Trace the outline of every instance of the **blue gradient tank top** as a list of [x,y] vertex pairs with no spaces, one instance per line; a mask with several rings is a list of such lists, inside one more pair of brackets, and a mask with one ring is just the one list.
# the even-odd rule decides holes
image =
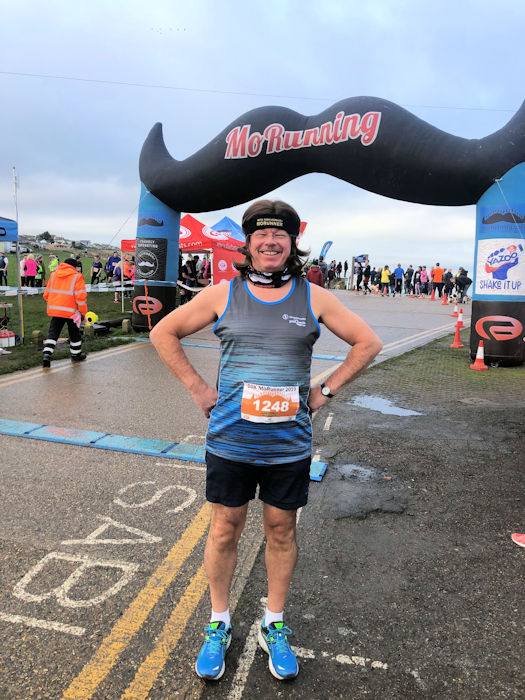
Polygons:
[[230,291],[226,309],[213,328],[221,343],[221,354],[217,404],[212,411],[209,423],[206,447],[209,452],[229,460],[247,462],[259,465],[269,465],[296,461],[310,456],[312,448],[312,428],[307,403],[310,387],[310,376],[312,348],[320,333],[320,327],[311,310],[309,283],[302,278],[294,278],[290,292],[278,302],[263,302],[255,297],[240,276],[230,281]]

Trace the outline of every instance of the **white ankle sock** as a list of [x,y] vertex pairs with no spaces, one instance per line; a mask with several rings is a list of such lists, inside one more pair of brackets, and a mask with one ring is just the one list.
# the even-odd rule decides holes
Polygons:
[[210,622],[215,622],[222,621],[225,623],[225,627],[228,628],[231,624],[229,607],[225,612],[219,612],[211,611],[211,615]]
[[279,622],[283,622],[283,611],[277,613],[273,612],[266,608],[263,624],[267,628],[271,623]]

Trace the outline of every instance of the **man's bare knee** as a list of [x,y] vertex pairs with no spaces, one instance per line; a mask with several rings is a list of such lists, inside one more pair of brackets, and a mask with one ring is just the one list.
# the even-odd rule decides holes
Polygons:
[[216,548],[222,550],[226,550],[237,546],[241,534],[246,520],[247,505],[236,508],[231,508],[217,504],[213,504],[212,516],[209,530],[208,541]]

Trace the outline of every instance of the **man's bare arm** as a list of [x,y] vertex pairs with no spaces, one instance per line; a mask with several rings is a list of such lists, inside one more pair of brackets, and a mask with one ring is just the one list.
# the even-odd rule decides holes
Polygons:
[[[352,346],[344,361],[325,381],[331,392],[335,395],[346,385],[362,374],[382,348],[382,343],[373,330],[358,316],[342,305],[334,295],[327,290],[311,286],[311,295],[312,311],[327,328],[340,338]],[[312,387],[309,403],[312,410],[317,410],[330,399],[321,394],[320,386]]]
[[162,319],[150,333],[150,338],[160,357],[168,369],[186,388],[191,394],[196,404],[200,407],[207,419],[218,398],[216,389],[208,385],[189,362],[181,346],[180,339],[197,331],[216,320],[226,305],[229,285],[222,285],[215,287],[205,288],[190,302],[178,308]]

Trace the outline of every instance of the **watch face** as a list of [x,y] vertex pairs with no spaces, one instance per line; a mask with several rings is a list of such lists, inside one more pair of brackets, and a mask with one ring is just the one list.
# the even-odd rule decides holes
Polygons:
[[323,386],[322,389],[322,394],[326,396],[328,396],[330,393],[330,391],[328,387],[327,386]]

